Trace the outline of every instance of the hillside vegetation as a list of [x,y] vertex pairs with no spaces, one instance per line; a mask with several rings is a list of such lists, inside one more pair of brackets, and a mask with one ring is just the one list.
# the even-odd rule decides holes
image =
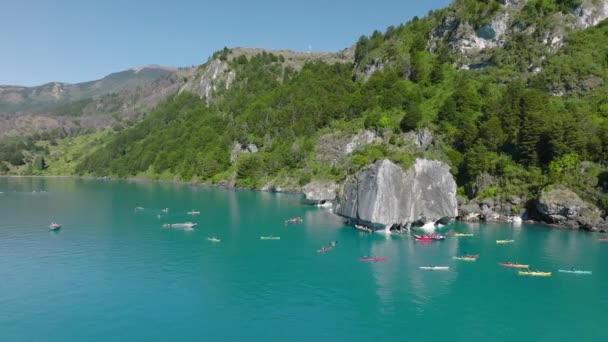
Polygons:
[[[80,158],[75,172],[82,175],[164,178],[214,183],[235,181],[239,187],[261,188],[269,184],[295,188],[315,178],[339,180],[378,159],[387,158],[407,167],[418,156],[447,161],[457,179],[460,195],[476,198],[505,198],[511,194],[533,200],[548,185],[561,184],[574,189],[584,198],[605,209],[608,204],[605,164],[608,158],[608,26],[605,22],[583,30],[571,23],[582,1],[535,0],[515,1],[516,5],[506,6],[491,0],[461,0],[445,9],[431,12],[427,17],[360,38],[356,45],[353,63],[308,62],[295,70],[281,54],[266,53],[231,55],[228,49],[216,54],[236,76],[229,87],[217,87],[215,96],[222,100],[211,102],[186,92],[171,96],[137,124],[103,138],[103,147]],[[372,132],[374,140],[328,159],[328,145],[342,146],[342,141],[364,130]],[[413,144],[411,132],[430,132],[433,143],[423,146]],[[508,18],[509,27],[496,38],[496,18]],[[486,44],[475,50],[464,47],[464,40],[473,38]],[[255,153],[235,153],[252,144],[256,147]],[[19,159],[11,154],[10,164]],[[562,40],[546,38],[560,35]]]

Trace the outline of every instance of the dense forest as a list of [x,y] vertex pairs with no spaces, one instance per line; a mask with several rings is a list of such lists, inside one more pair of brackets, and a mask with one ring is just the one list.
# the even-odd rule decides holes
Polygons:
[[[267,53],[232,58],[230,49],[221,50],[213,57],[227,62],[236,75],[232,86],[215,94],[219,101],[209,102],[186,92],[170,97],[139,123],[107,137],[94,152],[81,158],[74,172],[84,175],[157,178],[216,183],[232,179],[241,187],[260,188],[269,183],[298,187],[314,178],[339,180],[376,160],[388,158],[407,168],[417,156],[442,160],[449,164],[458,182],[460,195],[476,198],[516,195],[532,199],[543,188],[556,184],[566,185],[604,209],[608,206],[605,192],[607,176],[608,142],[608,22],[588,29],[568,31],[562,47],[552,54],[542,36],[564,23],[554,20],[556,14],[572,12],[581,1],[529,0],[515,15],[513,28],[505,45],[487,49],[473,57],[465,57],[453,48],[454,37],[436,38],[438,29],[452,18],[469,23],[478,36],[493,36],[489,23],[504,7],[496,1],[457,0],[448,8],[432,12],[426,17],[362,37],[356,43],[353,63],[309,62],[297,70],[287,65],[283,56]],[[363,130],[374,131],[378,138],[376,142],[361,148],[335,162],[323,162],[321,145],[332,141],[320,138],[339,134],[355,134]],[[413,148],[404,138],[409,131],[432,131],[434,143],[425,149]],[[244,146],[254,143],[260,152],[241,154],[232,164],[231,157],[235,144]],[[14,165],[19,165],[19,151],[13,147],[7,159]],[[473,67],[461,68],[467,58]],[[369,66],[382,64],[371,73]]]

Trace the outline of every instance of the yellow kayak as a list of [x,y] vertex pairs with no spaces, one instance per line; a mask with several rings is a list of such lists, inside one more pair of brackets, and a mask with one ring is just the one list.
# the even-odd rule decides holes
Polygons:
[[452,236],[457,237],[473,237],[474,235],[475,234],[467,233],[456,233]]
[[550,272],[542,272],[524,271],[519,271],[518,274],[522,276],[531,276],[544,277],[548,277],[552,275],[552,273]]
[[496,243],[499,244],[506,244],[513,243],[516,241],[512,240],[496,240]]

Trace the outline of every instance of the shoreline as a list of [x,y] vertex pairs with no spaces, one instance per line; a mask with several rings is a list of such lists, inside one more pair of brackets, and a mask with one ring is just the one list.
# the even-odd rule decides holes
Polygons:
[[[291,189],[284,190],[271,187],[267,189],[254,189],[244,188],[222,184],[218,184],[195,182],[187,182],[175,180],[169,180],[153,179],[142,177],[131,177],[123,178],[107,176],[88,176],[66,175],[0,175],[0,178],[67,178],[87,180],[97,180],[126,181],[140,183],[155,183],[179,185],[187,185],[195,187],[214,189],[219,189],[227,191],[248,191],[272,193],[304,196],[304,192]],[[565,225],[558,224],[535,220],[526,220],[521,224],[531,224],[542,225],[554,229],[577,231],[602,234],[608,234],[608,231],[602,230],[595,231],[583,229],[572,229]],[[477,220],[473,221],[464,219],[454,218],[454,221],[465,223],[492,224],[492,223],[501,224],[512,224],[506,219],[494,219],[490,221]],[[350,225],[353,229],[357,229],[354,225]]]

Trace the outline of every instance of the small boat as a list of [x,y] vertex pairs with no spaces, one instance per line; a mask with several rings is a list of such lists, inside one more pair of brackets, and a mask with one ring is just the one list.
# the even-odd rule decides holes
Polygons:
[[330,246],[333,247],[335,247],[337,245],[338,241],[332,241],[331,243],[330,241]]
[[208,237],[207,240],[213,242],[221,242],[221,240],[216,237]]
[[261,235],[260,240],[278,240],[282,239],[280,237],[270,236],[262,236]]
[[452,235],[455,237],[472,237],[475,235],[471,233],[456,233]]
[[371,233],[373,232],[373,230],[367,227],[360,225],[355,225],[355,228],[359,230]]
[[567,270],[559,269],[561,270],[557,270],[561,273],[579,274],[591,275],[592,273],[592,271],[577,270],[573,269],[571,270]]
[[161,211],[164,213],[168,213],[169,212],[169,208],[163,208]]
[[317,253],[326,253],[324,252],[329,251],[333,249],[333,247],[322,247],[321,249],[317,250]]
[[522,264],[516,263],[512,263],[509,262],[505,263],[499,263],[498,265],[503,267],[514,268],[519,268],[528,269],[529,267],[529,265]]
[[415,240],[418,242],[426,243],[434,241],[429,237],[421,236],[414,236]]
[[295,217],[284,221],[284,224],[287,225],[290,223],[293,224],[302,223],[303,221],[304,220],[300,217]]
[[187,212],[187,215],[192,215],[192,216],[196,215],[200,215],[200,211],[196,211],[192,210],[192,211]]
[[499,244],[508,244],[513,243],[516,241],[514,240],[496,240],[496,243]]
[[467,261],[476,261],[477,259],[476,257],[468,256],[454,256],[453,258],[454,260]]
[[364,262],[383,262],[387,261],[387,258],[383,257],[361,257],[359,260],[359,261]]
[[517,273],[521,276],[529,276],[544,277],[548,277],[552,275],[552,273],[550,272],[532,271],[520,271]]
[[444,240],[445,238],[445,236],[436,234],[432,234],[428,235],[426,235],[420,236],[418,235],[414,235],[414,237],[417,241],[424,242],[433,241],[437,241]]
[[138,211],[144,210],[144,208],[140,206],[136,207],[134,207],[136,208],[133,210]]
[[62,226],[63,225],[54,222],[50,224],[49,227],[50,230],[57,230],[61,228]]
[[446,266],[420,266],[419,269],[424,270],[441,271],[446,271],[450,269],[450,267]]
[[198,224],[190,222],[186,222],[184,223],[179,223],[171,224],[171,227],[174,228],[192,228],[196,226]]

